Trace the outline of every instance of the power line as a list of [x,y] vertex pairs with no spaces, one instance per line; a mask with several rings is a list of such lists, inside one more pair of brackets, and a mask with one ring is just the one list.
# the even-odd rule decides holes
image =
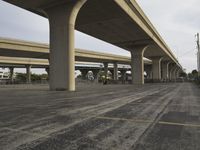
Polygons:
[[195,50],[196,49],[192,49],[190,50],[189,50],[184,53],[180,56],[178,57],[182,57],[191,52]]

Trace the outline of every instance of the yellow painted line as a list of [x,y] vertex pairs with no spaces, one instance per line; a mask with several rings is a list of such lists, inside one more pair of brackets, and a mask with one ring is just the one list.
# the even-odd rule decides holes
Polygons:
[[[143,105],[147,105],[160,106],[167,106],[165,104],[153,103],[140,103],[143,101],[139,101],[131,104],[130,105],[140,104]],[[200,107],[200,105],[195,105],[187,104],[189,105],[177,104],[171,104],[167,105],[171,107],[172,106],[176,107],[174,106],[178,106],[191,107]]]
[[[149,120],[135,119],[118,118],[110,117],[104,117],[98,116],[100,117],[96,117],[94,118],[100,119],[104,119],[118,121],[127,121],[137,123],[151,123],[155,122],[153,120]],[[200,128],[200,124],[188,124],[180,123],[172,122],[158,121],[157,124],[166,125],[179,126],[192,127],[196,127]]]
[[100,119],[104,119],[118,121],[126,121],[140,123],[153,123],[153,121],[149,120],[133,119],[130,119],[120,118],[106,117],[96,117],[94,118]]
[[179,126],[192,127],[196,127],[200,128],[200,125],[196,124],[188,124],[180,123],[170,122],[161,121],[157,122],[160,124],[169,125]]

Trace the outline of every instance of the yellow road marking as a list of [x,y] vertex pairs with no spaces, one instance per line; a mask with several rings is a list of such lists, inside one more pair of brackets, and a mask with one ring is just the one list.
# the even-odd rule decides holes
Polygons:
[[200,128],[200,125],[198,124],[189,124],[185,123],[187,124],[183,123],[179,123],[171,122],[160,121],[158,122],[159,124],[170,125],[180,126],[191,127],[196,127]]
[[[98,116],[100,117],[96,117],[94,118],[100,119],[104,119],[118,121],[126,121],[138,123],[152,123],[155,121],[151,120],[136,119],[117,118],[111,117],[104,117]],[[186,124],[182,123],[170,122],[162,121],[158,121],[157,124],[166,125],[179,126],[192,127],[196,127],[200,128],[200,124]]]
[[127,121],[141,123],[153,123],[153,121],[149,120],[133,119],[120,118],[106,117],[95,117],[98,119],[105,119],[109,120],[122,121]]
[[[166,106],[166,104],[152,103],[142,103],[138,101],[139,102],[135,102],[129,105],[132,105],[139,104],[143,105],[147,105],[160,106]],[[187,104],[189,105],[177,104],[170,104],[167,106],[171,106],[169,107],[174,106],[174,107],[177,106],[190,107],[200,107],[200,105],[195,105]]]

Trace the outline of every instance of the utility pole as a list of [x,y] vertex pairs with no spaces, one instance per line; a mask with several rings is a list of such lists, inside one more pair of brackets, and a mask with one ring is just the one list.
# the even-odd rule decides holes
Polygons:
[[200,49],[199,38],[199,34],[198,32],[196,36],[197,38],[197,42],[196,40],[197,44],[197,51],[198,49],[197,54],[197,66],[198,76],[200,76]]

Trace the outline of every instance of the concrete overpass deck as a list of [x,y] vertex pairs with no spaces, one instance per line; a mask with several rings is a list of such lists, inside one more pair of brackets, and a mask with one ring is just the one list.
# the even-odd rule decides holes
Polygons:
[[[26,58],[14,57],[10,57],[0,56],[0,67],[5,68],[25,68],[25,66],[30,65],[31,65],[31,68],[47,68],[49,67],[49,63],[47,59],[42,59]],[[96,69],[98,70],[103,69],[103,63],[97,63],[87,62],[83,62],[77,61],[75,64],[75,66],[76,70],[81,69],[86,69],[91,68]],[[130,65],[127,65],[119,64],[118,67],[119,70],[129,70],[131,69]],[[109,64],[108,67],[113,69],[114,67],[114,65],[113,64]],[[148,66],[148,63],[147,64]]]
[[[0,38],[0,54],[3,56],[0,56],[0,62],[2,67],[24,67],[25,64],[27,69],[27,65],[34,67],[45,68],[49,67],[49,62],[47,58],[49,58],[49,48],[48,44],[37,43],[28,41],[24,41],[20,40],[4,38]],[[87,63],[92,62],[99,62],[104,63],[104,67],[107,63],[112,63],[114,64],[113,68],[117,69],[115,64],[118,63],[119,68],[119,64],[124,64],[131,65],[131,57],[116,55],[110,54],[91,51],[86,50],[76,49],[75,52],[75,59],[77,64],[79,60],[80,61],[86,61]],[[163,62],[161,67],[162,73],[162,79],[166,80],[171,79],[175,79],[177,75],[178,77],[179,71],[180,70],[176,70],[176,66],[172,65],[173,66],[169,66],[169,63],[167,63]],[[149,78],[153,78],[153,69],[154,63],[151,62],[153,61],[148,59],[144,58],[143,57],[144,63],[144,71],[148,74]],[[82,69],[84,68],[82,67],[78,67]],[[134,68],[135,71],[138,68]],[[115,71],[115,74],[117,74],[117,71]],[[117,76],[115,76],[115,79],[117,79]],[[156,73],[159,74],[159,72]]]
[[[158,56],[165,56],[172,60],[179,65],[177,60],[169,48],[154,27],[144,13],[135,0],[100,0],[102,1],[94,0],[79,0],[82,6],[78,11],[75,25],[76,29],[82,32],[100,39],[109,43],[111,43],[124,49],[130,50],[134,49],[134,46],[146,44],[146,45],[150,44],[154,47],[149,47],[149,50],[146,54],[147,57]],[[22,1],[14,0],[3,0],[5,1],[28,10],[50,19],[51,19],[47,9],[55,7],[55,11],[59,11],[55,6],[63,5],[70,6],[70,0],[64,0],[61,2],[54,0],[49,1],[39,0],[33,2],[21,0]]]
[[[48,63],[49,55],[49,45],[47,44],[33,42],[20,40],[15,39],[3,38],[1,36],[0,41],[0,56],[6,56],[5,59],[7,59],[10,57],[16,57],[12,59],[18,60],[16,59],[23,61],[30,60],[30,62],[37,62],[39,65],[39,62],[46,64]],[[102,62],[112,63],[116,62],[122,64],[131,64],[131,57],[118,55],[106,53],[97,52],[89,50],[79,49],[75,49],[75,59],[76,61],[93,62],[99,62],[104,63]],[[152,61],[148,59],[144,58],[144,63],[147,64],[152,64]],[[23,57],[26,59],[20,58],[16,58],[19,57]],[[27,59],[29,58],[36,58],[34,59]]]

